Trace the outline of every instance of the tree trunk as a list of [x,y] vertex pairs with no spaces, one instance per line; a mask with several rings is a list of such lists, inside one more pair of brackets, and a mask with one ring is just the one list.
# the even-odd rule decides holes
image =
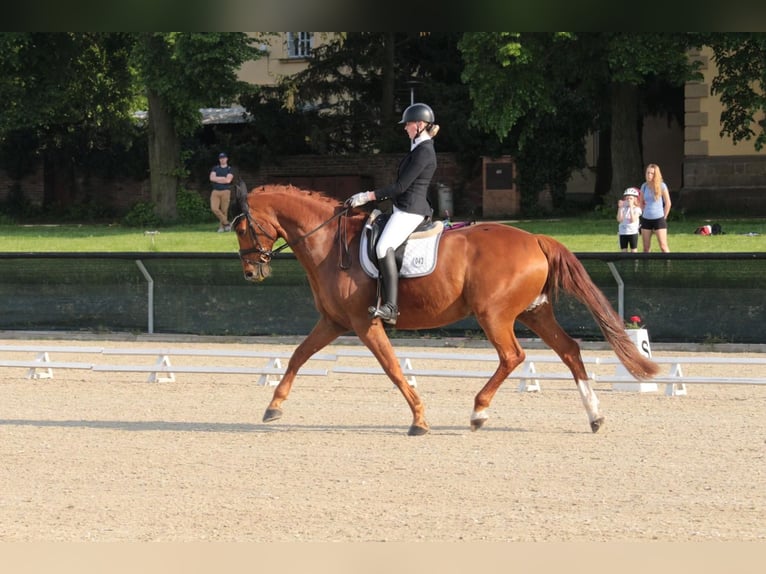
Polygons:
[[637,87],[632,84],[612,84],[611,101],[611,136],[612,182],[609,195],[606,199],[607,203],[616,203],[625,188],[640,185],[643,181],[642,161],[639,140],[639,97]]
[[599,131],[597,144],[598,150],[597,155],[596,176],[594,192],[596,205],[601,204],[609,197],[609,192],[611,187],[612,175],[611,146],[611,134],[610,127],[606,126]]
[[176,195],[179,183],[178,175],[180,167],[180,144],[170,115],[161,97],[151,90],[148,90],[148,135],[150,179],[150,196],[158,216],[165,220],[172,220],[176,218]]

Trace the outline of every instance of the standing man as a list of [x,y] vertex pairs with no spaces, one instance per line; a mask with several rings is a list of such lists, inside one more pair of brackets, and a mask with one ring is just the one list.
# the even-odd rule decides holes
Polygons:
[[218,233],[230,231],[231,227],[228,218],[228,213],[230,202],[231,186],[234,176],[232,169],[228,164],[228,156],[224,151],[218,154],[218,165],[214,166],[211,170],[209,178],[213,185],[213,187],[210,198],[210,207],[212,212],[216,216],[220,223]]

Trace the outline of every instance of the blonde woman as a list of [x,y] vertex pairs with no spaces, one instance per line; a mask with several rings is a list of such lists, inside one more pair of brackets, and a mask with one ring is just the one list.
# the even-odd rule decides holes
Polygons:
[[660,168],[657,164],[648,164],[645,174],[646,180],[640,188],[639,206],[643,212],[640,221],[640,226],[643,248],[643,252],[650,252],[651,242],[652,235],[656,235],[661,252],[669,252],[667,237],[667,219],[671,206],[671,202],[668,188],[663,180]]

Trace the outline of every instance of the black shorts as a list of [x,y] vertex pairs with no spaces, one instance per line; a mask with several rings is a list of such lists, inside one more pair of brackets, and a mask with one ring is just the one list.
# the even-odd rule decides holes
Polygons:
[[640,230],[650,230],[667,229],[667,222],[664,216],[656,219],[647,219],[643,217],[640,217]]
[[619,240],[620,248],[623,249],[631,248],[632,249],[637,249],[638,245],[638,234],[632,234],[628,235],[619,235]]

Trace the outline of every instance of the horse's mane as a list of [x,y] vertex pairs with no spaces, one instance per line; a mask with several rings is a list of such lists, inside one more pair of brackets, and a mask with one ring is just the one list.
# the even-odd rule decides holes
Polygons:
[[256,187],[251,191],[258,194],[276,193],[282,195],[299,195],[310,198],[319,202],[324,202],[336,206],[341,202],[337,199],[332,197],[321,191],[297,187],[291,184],[267,184]]
[[[329,195],[322,191],[295,186],[291,184],[266,184],[254,188],[251,193],[257,195],[276,195],[278,198],[285,199],[285,196],[291,196],[303,201],[308,200],[312,205],[316,204],[318,212],[327,212],[336,213],[341,206],[341,201]],[[368,214],[364,211],[356,209],[352,209],[345,214],[344,221],[352,224],[348,229],[348,233],[354,235],[359,232],[367,219]]]

